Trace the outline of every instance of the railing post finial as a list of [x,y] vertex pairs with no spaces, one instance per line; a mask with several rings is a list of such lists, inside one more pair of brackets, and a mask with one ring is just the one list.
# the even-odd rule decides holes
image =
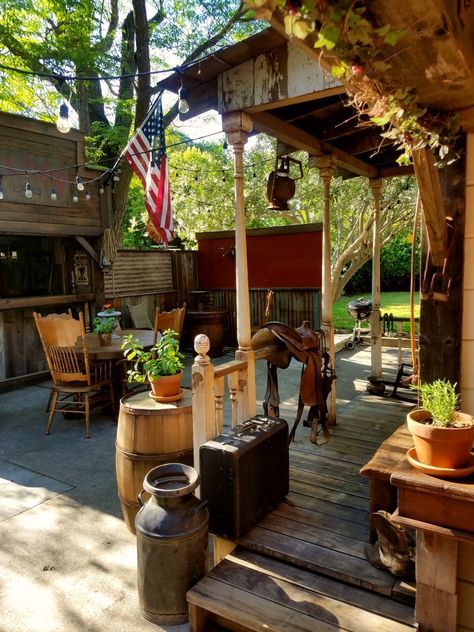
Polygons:
[[210,348],[210,341],[207,335],[203,334],[198,334],[194,340],[194,351],[198,354],[195,360],[195,364],[202,365],[206,365],[210,364],[210,359],[207,354]]

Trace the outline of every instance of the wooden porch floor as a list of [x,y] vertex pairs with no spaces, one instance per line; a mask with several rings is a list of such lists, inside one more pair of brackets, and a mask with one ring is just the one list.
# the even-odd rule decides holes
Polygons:
[[[309,443],[309,430],[300,424],[295,441],[290,447],[290,492],[288,497],[240,540],[238,548],[190,592],[193,621],[190,630],[207,630],[210,619],[232,630],[260,630],[297,631],[343,630],[354,632],[409,630],[414,628],[414,593],[412,588],[385,572],[373,568],[365,559],[364,548],[368,540],[368,480],[359,475],[359,469],[367,462],[378,447],[404,420],[407,411],[412,405],[398,399],[373,396],[365,392],[365,381],[361,380],[356,395],[345,404],[338,406],[337,425],[331,429],[330,443],[318,446]],[[291,422],[295,412],[290,402],[284,405],[281,415]]]

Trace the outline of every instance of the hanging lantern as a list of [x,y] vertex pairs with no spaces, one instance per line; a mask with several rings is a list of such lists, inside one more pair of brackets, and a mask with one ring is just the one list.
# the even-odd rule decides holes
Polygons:
[[[268,210],[272,210],[285,211],[289,210],[288,201],[295,195],[295,180],[301,179],[303,176],[302,166],[301,162],[288,156],[281,158],[279,167],[277,164],[276,169],[270,173],[267,184],[267,196],[269,203]],[[299,166],[300,174],[298,178],[290,178],[290,162],[293,162]]]

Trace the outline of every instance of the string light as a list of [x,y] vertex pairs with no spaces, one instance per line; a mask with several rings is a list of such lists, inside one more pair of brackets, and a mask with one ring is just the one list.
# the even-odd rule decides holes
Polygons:
[[2,200],[4,199],[4,195],[2,183],[2,176],[0,176],[0,200]]
[[86,189],[85,196],[86,201],[90,201],[91,200],[91,196],[90,192]]
[[180,73],[181,77],[181,86],[178,93],[178,100],[179,98],[178,106],[178,110],[180,114],[184,114],[188,113],[190,108],[187,100],[188,96],[188,92],[183,85],[183,78],[182,73]]
[[58,131],[62,133],[68,133],[71,128],[69,117],[69,109],[66,103],[64,101],[60,106],[56,124]]
[[55,187],[53,186],[51,190],[50,198],[52,201],[56,201],[58,196],[57,197],[57,192]]
[[29,180],[26,182],[25,189],[25,194],[26,198],[31,199],[33,195],[33,193],[30,181]]
[[76,177],[76,186],[79,191],[83,191],[85,188],[84,184],[80,176],[78,174]]
[[76,191],[74,191],[72,195],[72,201],[73,203],[77,203],[79,202],[79,198]]
[[100,184],[99,190],[99,194],[103,195],[101,194],[103,194],[105,189],[104,190],[104,185],[102,184]]

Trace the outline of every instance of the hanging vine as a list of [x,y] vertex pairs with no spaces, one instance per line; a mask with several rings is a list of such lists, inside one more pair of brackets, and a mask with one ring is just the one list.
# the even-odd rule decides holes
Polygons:
[[382,136],[391,139],[403,151],[398,160],[399,164],[409,164],[413,151],[425,147],[429,148],[437,158],[439,165],[448,164],[458,158],[455,146],[460,126],[457,117],[451,112],[434,112],[420,104],[415,88],[398,84],[391,62],[398,53],[394,48],[399,42],[403,44],[408,32],[394,28],[389,24],[381,26],[374,24],[367,3],[356,0],[246,0],[247,7],[255,11],[256,17],[269,21],[276,9],[282,14],[287,36],[303,39],[315,33],[314,47],[321,50],[333,76],[344,81],[352,103],[362,117],[383,128]]

